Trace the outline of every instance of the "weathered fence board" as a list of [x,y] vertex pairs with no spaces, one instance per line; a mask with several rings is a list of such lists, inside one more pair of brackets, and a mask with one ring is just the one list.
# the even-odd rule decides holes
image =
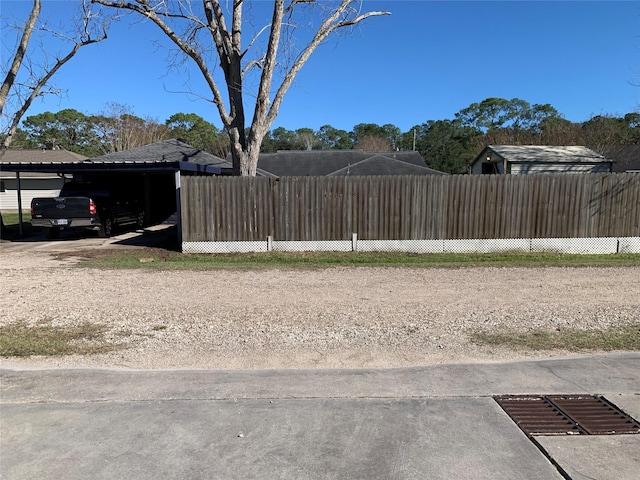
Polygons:
[[182,238],[186,242],[261,241],[270,236],[277,241],[306,241],[349,240],[354,232],[363,240],[429,240],[452,239],[636,237],[640,236],[640,174],[624,173],[620,174],[492,175],[342,177],[286,177],[278,178],[184,177],[181,184]]

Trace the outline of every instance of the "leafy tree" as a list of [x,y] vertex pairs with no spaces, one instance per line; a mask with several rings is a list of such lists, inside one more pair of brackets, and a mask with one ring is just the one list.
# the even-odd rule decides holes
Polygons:
[[27,117],[23,123],[23,130],[26,137],[26,144],[31,148],[41,148],[45,149],[62,148],[91,157],[130,149],[170,138],[171,136],[168,128],[154,120],[141,118],[134,115],[129,107],[111,102],[108,107],[108,111],[98,115],[88,115],[73,109],[65,109],[55,113],[47,112],[33,116]]
[[279,150],[311,150],[319,147],[319,140],[315,132],[310,128],[301,128],[294,131],[279,127],[267,133],[264,138],[261,150],[266,153],[273,153]]
[[392,150],[399,150],[399,143],[401,140],[401,135],[402,137],[401,130],[393,124],[386,124],[382,127],[386,133],[386,137],[390,143]]
[[75,109],[65,109],[56,113],[46,112],[33,116],[27,117],[23,123],[23,130],[28,136],[32,145],[36,148],[48,149],[63,148],[70,151],[90,156],[95,154],[96,139],[90,118]]
[[361,123],[354,126],[353,129],[350,133],[352,140],[354,144],[360,139],[367,137],[378,137],[386,139],[387,133],[383,127],[376,124],[370,123]]
[[[243,43],[243,34],[250,32],[253,26],[243,17],[245,6],[253,4],[250,0],[235,0],[231,3],[219,0],[204,0],[199,4],[194,0],[151,2],[147,0],[91,0],[96,3],[122,11],[128,11],[155,24],[185,56],[196,64],[209,88],[210,100],[217,108],[225,131],[229,136],[235,174],[255,176],[260,147],[277,115],[285,95],[301,69],[319,45],[337,31],[343,31],[371,17],[389,14],[383,11],[363,12],[361,0],[342,0],[334,2],[318,2],[311,0],[274,0],[271,14],[264,27],[255,29],[256,35],[247,43]],[[246,130],[244,101],[246,97],[244,87],[252,84],[248,79],[252,76],[257,89],[253,94],[255,101],[251,123]],[[305,25],[310,26],[309,39],[297,52],[292,50],[297,29],[303,30]],[[214,68],[221,68],[226,88],[226,97],[213,73]],[[309,15],[314,16],[313,21],[309,22]]]
[[624,116],[624,120],[625,120],[629,128],[633,129],[636,135],[636,136],[640,136],[640,110],[635,112],[629,113]]
[[475,141],[480,135],[480,131],[468,126],[464,126],[457,120],[431,120],[416,128],[416,146],[430,168],[453,174],[467,173],[469,164],[478,154]]
[[297,141],[297,137],[295,131],[289,130],[283,127],[277,127],[268,133],[265,137],[265,142],[263,142],[266,149],[265,151],[276,152],[279,150],[296,150],[298,149],[296,145]]
[[220,133],[216,127],[198,115],[194,113],[187,114],[183,113],[177,113],[168,118],[165,123],[169,129],[173,137],[181,139],[192,146],[211,153],[215,144],[216,145]]
[[550,104],[538,105],[531,105],[526,101],[516,98],[509,100],[498,98],[488,98],[478,103],[474,103],[455,114],[455,118],[464,126],[472,127],[484,133],[494,130],[509,128],[515,130],[539,131],[541,123],[548,118],[559,117],[559,113]]
[[[16,28],[21,34],[9,56],[4,56],[9,63],[2,63],[3,82],[0,88],[0,114],[8,120],[3,145],[7,149],[11,144],[20,122],[36,98],[48,94],[58,94],[61,92],[51,86],[52,77],[84,46],[103,41],[107,38],[106,22],[100,25],[94,23],[95,12],[92,12],[86,0],[81,1],[78,18],[68,22],[76,31],[53,30],[42,24],[38,25],[42,9],[41,0],[33,0],[33,5],[28,18],[22,26]],[[40,34],[39,45],[45,45],[60,40],[71,45],[66,54],[55,54],[55,63],[40,64],[34,60],[35,53],[31,45],[32,36],[36,33]],[[11,104],[11,112],[7,113],[6,106]],[[52,53],[44,51],[45,58]]]
[[[31,139],[23,129],[18,128],[12,136],[12,139],[10,143],[10,148],[19,149],[34,149],[38,148],[32,141]],[[0,134],[0,145],[4,144],[7,134]]]
[[353,142],[348,132],[344,130],[337,129],[329,125],[323,125],[318,131],[316,135],[319,148],[323,150],[347,150],[353,148]]

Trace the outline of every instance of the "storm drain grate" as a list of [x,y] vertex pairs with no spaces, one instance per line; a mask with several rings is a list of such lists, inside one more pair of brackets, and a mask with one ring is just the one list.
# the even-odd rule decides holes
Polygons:
[[566,395],[532,396],[517,395],[493,397],[503,409],[528,436],[537,435],[594,435],[617,434],[640,434],[640,423],[601,396],[593,395]]

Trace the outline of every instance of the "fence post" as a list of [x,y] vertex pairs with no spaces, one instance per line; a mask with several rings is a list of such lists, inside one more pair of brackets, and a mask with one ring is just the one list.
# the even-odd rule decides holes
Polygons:
[[352,251],[357,251],[357,233],[352,233]]
[[182,227],[183,229],[182,220],[183,216],[181,194],[182,194],[181,187],[181,172],[178,168],[174,173],[175,194],[176,202],[177,224],[177,228],[178,244],[180,249],[182,248],[183,234]]
[[268,252],[272,251],[273,247],[273,236],[269,235],[268,237],[267,235],[267,250]]

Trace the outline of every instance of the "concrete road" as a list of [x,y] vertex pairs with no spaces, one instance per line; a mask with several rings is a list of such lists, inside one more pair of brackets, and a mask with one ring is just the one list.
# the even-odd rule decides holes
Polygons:
[[640,417],[640,352],[501,364],[453,365],[387,370],[175,371],[83,370],[1,370],[0,436],[0,478],[5,479],[175,479],[561,479],[636,479],[640,466],[640,435],[535,437],[541,448],[524,435],[491,397],[500,394],[602,394],[636,419]]

